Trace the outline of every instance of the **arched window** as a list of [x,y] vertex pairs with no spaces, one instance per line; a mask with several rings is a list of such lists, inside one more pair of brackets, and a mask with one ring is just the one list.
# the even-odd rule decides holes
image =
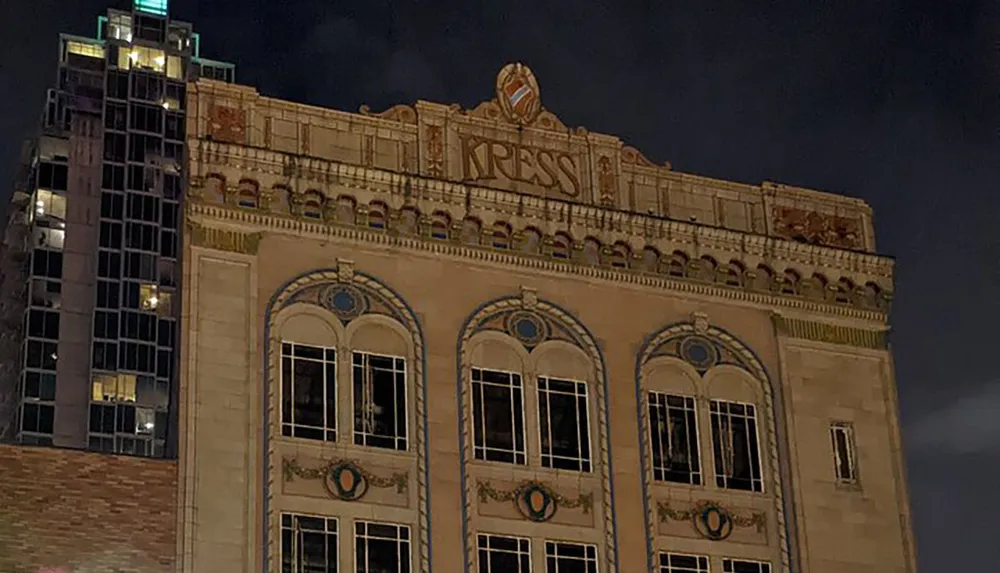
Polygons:
[[323,220],[323,211],[324,197],[318,190],[309,190],[303,194],[302,200],[301,211],[302,216],[309,219],[318,220]]
[[451,218],[445,213],[441,211],[436,211],[431,217],[430,234],[431,238],[439,240],[446,240],[450,237],[451,223]]
[[[581,531],[576,539],[566,539],[568,525],[584,515],[578,492],[604,492],[588,512],[610,512],[610,497],[601,485],[608,477],[606,419],[601,416],[605,402],[602,358],[588,332],[573,318],[525,292],[521,299],[509,298],[487,304],[465,323],[470,326],[461,335],[460,393],[463,397],[462,420],[463,457],[462,468],[467,486],[463,493],[465,502],[477,508],[466,514],[466,548],[479,548],[475,557],[493,562],[492,544],[522,538],[526,548],[531,542],[545,543],[555,537],[565,540],[565,551],[576,551],[597,566],[602,546],[614,531],[610,521],[596,520],[604,528]],[[479,517],[509,506],[511,500],[523,518],[534,522],[530,531],[512,519],[483,523]],[[521,563],[527,564],[534,558],[527,548]],[[605,567],[612,571],[615,562],[608,560]],[[480,560],[478,570],[485,570],[485,564]],[[509,470],[499,470],[497,465],[506,465]]]
[[618,242],[613,245],[612,250],[610,263],[612,267],[619,268],[628,268],[630,263],[631,255],[631,250],[627,244],[622,242]]
[[556,259],[567,260],[571,258],[572,240],[569,236],[563,233],[557,233],[553,238],[551,256]]
[[[271,557],[296,571],[318,566],[323,570],[336,570],[341,551],[354,552],[360,558],[377,547],[414,565],[408,571],[430,570],[426,555],[428,539],[427,487],[426,451],[420,441],[426,434],[423,377],[423,344],[415,317],[403,301],[377,281],[341,268],[335,272],[319,271],[297,278],[275,296],[268,312],[269,326],[281,347],[263,353],[274,357],[267,376],[268,385],[276,385],[275,391],[265,391],[279,431],[265,433],[266,448],[275,453],[278,461],[269,468],[267,479],[279,484],[280,496],[264,496],[265,536],[281,543],[264,543],[265,547],[278,547],[279,554]],[[310,443],[325,442],[336,457],[332,458]],[[377,492],[377,503],[345,503],[358,501]],[[351,543],[337,543],[338,536],[349,536]]]
[[373,229],[384,230],[387,228],[388,208],[386,204],[378,201],[374,201],[369,205],[368,222],[368,227]]
[[654,273],[658,272],[660,263],[660,253],[656,248],[647,246],[642,250],[642,271],[650,273]]
[[492,243],[492,247],[499,249],[509,249],[511,246],[511,228],[507,223],[501,222],[497,222],[493,224]]
[[254,209],[258,207],[259,187],[255,181],[247,179],[241,180],[238,188],[237,203],[240,207]]
[[602,245],[596,238],[588,237],[583,240],[582,260],[587,264],[597,266],[601,264],[601,251]]

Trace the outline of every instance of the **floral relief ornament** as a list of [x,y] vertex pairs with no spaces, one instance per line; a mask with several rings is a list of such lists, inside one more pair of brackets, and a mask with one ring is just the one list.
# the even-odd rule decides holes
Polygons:
[[687,510],[679,510],[671,508],[668,503],[660,502],[656,505],[660,523],[670,520],[679,521],[690,521],[698,534],[707,539],[714,541],[720,541],[726,539],[732,534],[734,527],[755,527],[758,533],[762,533],[766,522],[765,514],[759,513],[754,513],[748,516],[734,514],[720,504],[712,501],[700,501]]

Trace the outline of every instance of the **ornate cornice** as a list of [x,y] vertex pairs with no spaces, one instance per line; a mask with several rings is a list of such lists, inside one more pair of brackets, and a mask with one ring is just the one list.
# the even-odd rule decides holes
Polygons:
[[[415,250],[438,256],[453,256],[490,264],[517,267],[535,272],[577,276],[593,280],[604,280],[636,287],[723,299],[768,309],[782,308],[885,324],[887,312],[811,300],[803,297],[753,290],[748,284],[740,287],[708,282],[696,277],[677,277],[648,273],[640,270],[598,267],[537,255],[498,250],[482,246],[453,243],[422,237],[397,235],[365,227],[318,222],[296,217],[262,212],[189,200],[186,209],[191,224],[203,229],[211,221],[258,228],[263,231],[251,234],[260,235],[264,232],[279,235],[311,237],[320,240],[328,240],[332,237],[350,241]],[[212,229],[223,233],[230,232]]]
[[780,335],[791,338],[876,350],[887,350],[887,330],[872,330],[791,318],[786,318],[775,314],[773,318],[776,329]]
[[447,204],[465,204],[473,209],[519,216],[561,226],[585,226],[591,233],[612,233],[644,240],[662,238],[678,243],[697,245],[701,248],[719,248],[748,254],[891,279],[894,260],[886,256],[798,242],[775,236],[766,236],[650,215],[616,210],[599,206],[525,195],[462,183],[329,160],[215,141],[191,140],[192,163],[201,168],[191,170],[204,176],[211,172],[211,166],[227,167],[252,176],[260,174],[284,180],[295,179],[302,187],[335,185],[387,195],[385,199],[394,207],[404,203],[435,201]]
[[256,255],[263,235],[261,232],[245,233],[202,225],[188,219],[187,224],[188,235],[193,245],[200,247],[229,252],[246,255]]

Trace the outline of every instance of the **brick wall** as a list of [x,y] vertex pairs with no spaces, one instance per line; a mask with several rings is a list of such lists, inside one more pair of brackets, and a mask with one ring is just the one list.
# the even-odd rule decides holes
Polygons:
[[175,552],[177,461],[153,460],[56,449],[0,445],[0,573],[173,573]]

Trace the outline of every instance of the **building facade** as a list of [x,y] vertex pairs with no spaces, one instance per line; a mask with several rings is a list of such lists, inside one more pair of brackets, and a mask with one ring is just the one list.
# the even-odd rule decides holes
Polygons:
[[426,572],[907,573],[916,573],[887,323],[892,290],[892,260],[876,253],[871,209],[862,201],[778,184],[744,185],[676,172],[650,161],[618,138],[569,127],[543,106],[538,82],[527,67],[515,63],[500,70],[492,98],[473,109],[421,101],[380,112],[345,113],[266,98],[252,88],[203,79],[187,87],[188,187],[183,212],[179,394],[177,571]]
[[203,77],[232,82],[233,65],[200,58],[200,39],[190,24],[169,19],[166,0],[134,0],[130,10],[111,9],[99,19],[95,37],[61,34],[56,86],[48,91],[38,135],[27,146],[21,175],[15,183],[2,252],[4,332],[0,347],[0,440],[155,457],[176,453],[170,441],[177,433],[169,405],[177,400],[176,380],[179,301],[181,205],[186,189],[186,81]]

